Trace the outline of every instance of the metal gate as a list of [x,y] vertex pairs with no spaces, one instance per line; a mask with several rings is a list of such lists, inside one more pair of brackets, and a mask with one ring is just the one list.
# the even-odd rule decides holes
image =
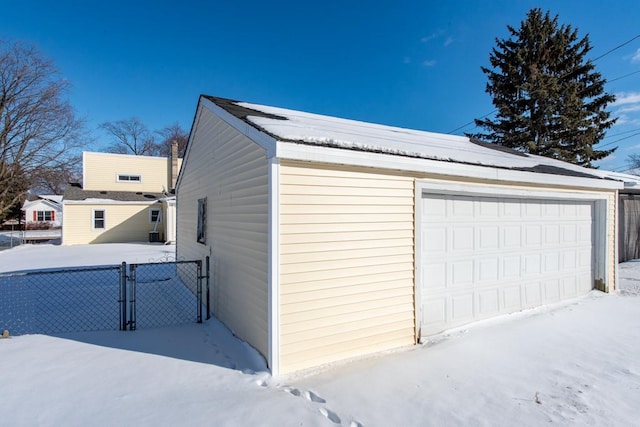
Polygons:
[[[143,263],[129,264],[129,271],[126,280],[122,280],[121,299],[121,329],[135,330],[141,328],[175,325],[192,322],[195,316],[197,323],[202,323],[202,307],[206,304],[207,320],[210,316],[209,302],[209,272],[207,257],[206,268],[206,275],[203,275],[201,260],[152,263]],[[206,279],[206,297],[203,301],[203,279]],[[123,262],[122,272],[126,272],[126,267]]]

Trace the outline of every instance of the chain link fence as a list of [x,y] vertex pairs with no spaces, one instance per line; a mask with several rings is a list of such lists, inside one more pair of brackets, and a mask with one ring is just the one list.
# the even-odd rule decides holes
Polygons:
[[81,331],[114,330],[119,329],[119,298],[121,274],[119,266],[108,266],[7,274],[0,275],[0,328],[9,330],[13,335],[38,333],[47,334]]
[[[165,262],[96,267],[85,267],[17,273],[0,274],[0,330],[8,329],[12,335],[32,334],[36,333],[51,334],[70,332],[118,330],[159,327],[194,322],[202,322],[202,311],[205,304],[208,319],[210,311],[208,304],[209,286],[208,257],[206,263],[206,277],[202,273],[202,262],[198,260]],[[203,297],[203,279],[206,286],[206,301]]]

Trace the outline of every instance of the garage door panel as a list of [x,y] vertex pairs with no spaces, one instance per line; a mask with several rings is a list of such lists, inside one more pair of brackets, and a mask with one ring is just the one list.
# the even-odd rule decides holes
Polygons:
[[477,268],[476,275],[477,281],[481,283],[486,282],[496,282],[499,278],[499,257],[488,257],[486,258],[480,259],[476,262]]
[[578,295],[576,277],[564,277],[561,281],[562,285],[561,290],[561,298],[564,299],[576,297]]
[[546,304],[557,302],[560,300],[560,279],[548,279],[543,282],[544,300],[542,301]]
[[535,277],[539,276],[541,271],[541,253],[533,253],[531,254],[527,254],[523,256],[524,263],[523,268],[523,278]]
[[471,226],[454,226],[452,229],[452,244],[451,251],[468,251],[474,249],[474,228]]
[[451,298],[451,319],[453,324],[457,325],[468,321],[472,321],[474,317],[474,296],[472,292],[466,292],[468,293],[454,294]]
[[508,286],[503,286],[503,311],[510,312],[517,310],[522,306],[521,301],[521,290],[519,285],[514,285]]
[[474,269],[474,260],[461,260],[461,261],[449,263],[449,272],[451,279],[450,285],[453,287],[458,287],[471,286],[474,281],[474,277],[473,273]]
[[498,288],[483,290],[478,292],[478,314],[482,317],[489,317],[500,313],[500,291]]
[[506,225],[502,227],[503,245],[504,248],[521,248],[522,235],[521,225]]
[[447,266],[446,262],[433,262],[435,263],[430,263],[423,268],[423,272],[422,281],[428,293],[439,289],[442,290],[447,286]]
[[521,267],[521,258],[518,254],[514,256],[504,256],[502,259],[502,278],[511,280],[520,279],[522,270]]
[[436,298],[425,298],[425,304],[431,309],[422,311],[422,317],[423,329],[436,331],[440,328],[446,325],[447,315],[447,297],[444,296]]
[[560,271],[560,253],[557,251],[552,251],[550,252],[545,252],[543,260],[543,269],[542,271],[546,274],[554,274]]
[[477,245],[476,249],[483,250],[494,250],[499,248],[500,240],[500,230],[499,226],[495,225],[493,226],[477,227],[478,232],[477,241]]
[[524,246],[531,248],[539,248],[542,243],[542,229],[541,225],[523,225],[524,237]]
[[542,288],[540,282],[531,282],[523,285],[524,291],[524,299],[523,303],[526,308],[530,308],[538,306],[542,304]]
[[498,314],[509,313],[574,297],[588,292],[592,286],[592,219],[593,203],[589,201],[536,200],[500,197],[436,195],[423,196],[421,271],[422,287],[421,293],[422,333],[426,335]]
[[441,226],[437,227],[425,227],[422,233],[422,241],[427,244],[423,245],[423,252],[425,255],[440,254],[444,253],[447,249],[447,230]]
[[469,197],[459,197],[454,199],[450,199],[451,210],[451,216],[458,219],[469,218],[474,218],[474,203],[473,198]]
[[560,227],[554,224],[548,225],[548,224],[544,226],[544,242],[545,246],[557,246],[560,241]]

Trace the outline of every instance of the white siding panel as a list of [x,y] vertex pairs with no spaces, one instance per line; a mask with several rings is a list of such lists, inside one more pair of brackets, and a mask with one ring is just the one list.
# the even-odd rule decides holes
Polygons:
[[[178,257],[185,259],[203,259],[207,254],[211,256],[212,307],[215,315],[228,326],[233,332],[256,348],[266,357],[268,340],[267,327],[267,309],[268,177],[268,163],[264,150],[204,108],[195,126],[189,154],[177,193],[178,213],[178,228],[177,243]],[[197,200],[207,197],[207,241],[204,245],[196,242],[197,214]]]
[[415,343],[414,294],[414,183],[412,178],[364,170],[324,167],[314,164],[282,163],[280,181],[280,270],[281,372],[288,372],[334,361]]

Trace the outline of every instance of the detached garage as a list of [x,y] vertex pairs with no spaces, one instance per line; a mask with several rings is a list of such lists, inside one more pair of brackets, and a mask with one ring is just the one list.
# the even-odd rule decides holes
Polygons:
[[580,296],[595,288],[608,292],[614,288],[616,195],[623,184],[604,172],[509,150],[462,137],[389,127],[212,97],[201,96],[177,186],[177,248],[179,258],[212,258],[213,289],[210,299],[216,316],[264,355],[273,373],[285,373],[362,355],[413,344],[429,336],[470,322]]

